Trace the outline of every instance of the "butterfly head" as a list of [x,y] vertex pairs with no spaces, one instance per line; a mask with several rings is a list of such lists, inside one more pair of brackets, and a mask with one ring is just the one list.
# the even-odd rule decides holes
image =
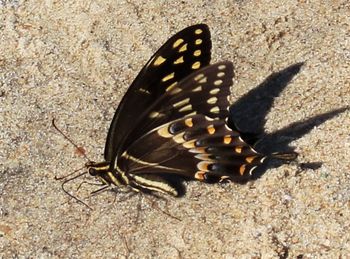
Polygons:
[[90,161],[85,164],[85,165],[89,174],[92,176],[97,177],[101,182],[105,184],[109,184],[109,181],[108,176],[110,172],[110,167],[108,162],[101,162],[97,163],[97,162]]
[[90,175],[98,178],[103,184],[108,185],[115,184],[113,185],[120,186],[124,185],[128,182],[125,176],[120,174],[117,170],[112,170],[110,166],[110,162],[105,161],[103,162],[96,162],[90,161],[85,164],[85,165]]

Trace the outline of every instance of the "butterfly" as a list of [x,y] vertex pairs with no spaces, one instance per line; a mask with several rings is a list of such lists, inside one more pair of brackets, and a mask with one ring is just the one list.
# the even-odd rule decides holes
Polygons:
[[181,195],[179,189],[170,179],[171,177],[192,179],[207,182],[216,182],[228,179],[235,181],[245,181],[251,178],[252,172],[256,167],[264,162],[267,156],[257,152],[245,142],[237,128],[230,129],[227,125],[228,108],[230,104],[228,99],[234,75],[232,63],[227,61],[209,65],[211,57],[211,41],[209,27],[204,24],[198,24],[186,28],[171,37],[151,58],[146,64],[133,82],[120,102],[110,126],[104,151],[104,161],[98,163],[90,161],[86,164],[89,174],[98,178],[104,185],[127,186],[138,192],[158,192],[177,196]]

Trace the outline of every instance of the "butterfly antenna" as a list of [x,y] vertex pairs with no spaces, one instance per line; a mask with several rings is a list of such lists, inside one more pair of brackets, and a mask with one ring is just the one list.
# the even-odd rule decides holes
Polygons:
[[68,179],[63,182],[61,186],[62,190],[69,196],[73,199],[90,209],[93,210],[92,208],[83,201],[79,199],[67,191],[64,186],[69,182],[74,180],[88,173],[86,172],[84,172],[78,175]]
[[84,158],[90,162],[93,160],[90,160],[84,152],[81,152],[82,148],[80,147],[71,140],[71,138],[70,138],[64,133],[63,132],[63,131],[59,129],[55,123],[55,118],[53,118],[52,121],[52,126],[67,140],[84,156]]
[[75,170],[71,173],[70,173],[67,175],[60,177],[55,176],[54,179],[57,180],[61,180],[66,178],[70,176],[83,169],[85,169],[85,166],[84,166],[80,168],[76,170]]

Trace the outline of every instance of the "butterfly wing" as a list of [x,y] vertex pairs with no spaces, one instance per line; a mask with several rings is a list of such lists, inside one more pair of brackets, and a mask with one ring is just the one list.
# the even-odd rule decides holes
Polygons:
[[161,191],[177,196],[177,190],[168,183],[165,176],[170,175],[178,175],[203,181],[213,182],[228,178],[237,181],[248,180],[253,169],[264,160],[264,156],[259,154],[242,140],[238,131],[231,130],[226,124],[227,111],[229,106],[228,97],[230,93],[229,89],[232,84],[233,72],[232,62],[221,62],[201,69],[191,74],[166,93],[146,111],[139,121],[137,131],[130,134],[129,143],[117,161],[118,168],[127,173],[132,188]]
[[230,86],[232,85],[233,71],[233,66],[231,62],[222,62],[205,67],[194,72],[178,83],[165,93],[137,118],[133,118],[137,121],[137,126],[130,132],[123,144],[123,149],[127,148],[129,145],[143,135],[155,128],[170,121],[195,114],[202,114],[214,118],[226,118],[228,114],[229,103],[228,98],[230,94]]
[[[151,131],[140,138],[131,145],[122,155],[118,160],[118,165],[123,171],[127,173],[132,185],[134,183],[138,184],[142,187],[143,183],[149,183],[150,179],[156,176],[161,177],[164,175],[179,175],[193,179],[209,182],[216,182],[225,179],[230,179],[234,181],[244,181],[249,179],[254,168],[263,162],[265,157],[257,152],[242,140],[239,133],[226,126],[226,121],[222,119],[213,119],[203,115],[199,114],[179,119],[165,124]],[[164,191],[176,196],[176,191],[168,186],[163,181],[161,186],[152,185],[158,191]]]
[[184,29],[169,39],[154,55],[147,63],[131,85],[121,101],[117,109],[108,132],[104,155],[106,161],[113,161],[117,154],[118,148],[125,138],[129,131],[135,127],[136,122],[135,118],[139,116],[141,111],[145,110],[157,100],[161,96],[165,93],[167,88],[184,78],[194,71],[209,64],[211,47],[210,33],[206,24],[198,24]]

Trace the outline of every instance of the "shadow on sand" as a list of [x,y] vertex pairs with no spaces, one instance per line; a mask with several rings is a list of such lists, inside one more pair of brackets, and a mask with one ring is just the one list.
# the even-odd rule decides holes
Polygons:
[[[302,121],[292,123],[292,124],[275,132],[268,134],[264,133],[264,128],[266,121],[266,117],[272,107],[275,98],[279,96],[289,83],[299,72],[304,63],[297,63],[286,68],[278,72],[272,74],[262,83],[254,89],[250,91],[231,106],[228,124],[232,129],[239,129],[242,133],[242,137],[258,151],[265,154],[270,154],[276,152],[292,152],[293,148],[289,146],[291,142],[303,136],[319,125],[345,111],[350,107],[345,107],[333,110],[307,119]],[[274,168],[279,166],[283,163],[279,161],[276,161],[260,167],[254,174],[254,178],[259,178],[269,168]],[[302,163],[303,168],[318,169],[322,164],[322,162],[316,162],[312,163]]]

